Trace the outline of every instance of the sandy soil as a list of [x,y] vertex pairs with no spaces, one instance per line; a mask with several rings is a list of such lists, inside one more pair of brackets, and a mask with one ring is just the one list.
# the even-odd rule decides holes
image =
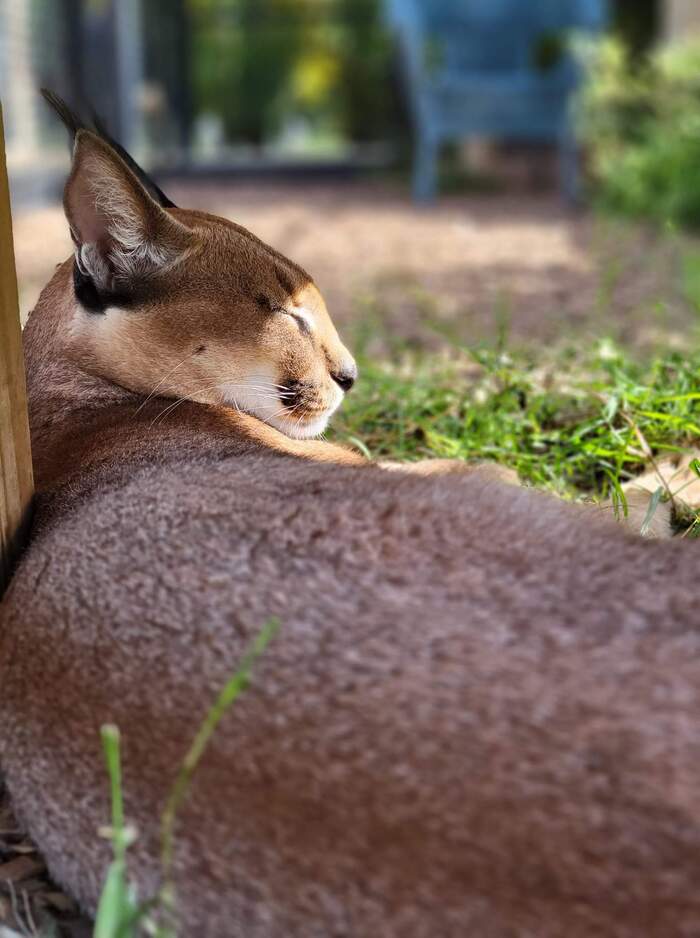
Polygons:
[[[661,331],[679,343],[698,317],[683,295],[679,266],[687,246],[676,237],[656,234],[641,228],[601,220],[568,211],[554,195],[476,195],[447,197],[428,209],[413,206],[400,188],[380,183],[204,183],[179,180],[168,183],[167,190],[177,203],[222,214],[245,226],[308,269],[325,294],[331,311],[341,326],[369,315],[380,317],[395,334],[424,343],[434,342],[434,324],[445,323],[463,340],[474,342],[493,337],[506,320],[514,340],[548,341],[570,333],[611,331],[625,341],[645,345],[655,340]],[[59,207],[19,215],[14,225],[22,310],[28,313],[56,263],[70,252],[70,241]]]

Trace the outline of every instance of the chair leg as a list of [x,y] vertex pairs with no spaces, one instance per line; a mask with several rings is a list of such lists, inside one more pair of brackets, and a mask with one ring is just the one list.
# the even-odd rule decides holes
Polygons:
[[434,200],[437,189],[437,173],[438,145],[435,140],[426,136],[421,136],[416,145],[416,150],[414,158],[413,181],[413,194],[415,202],[426,203]]
[[560,186],[563,197],[570,205],[576,205],[580,199],[580,161],[579,148],[572,128],[568,125],[560,134],[559,151]]

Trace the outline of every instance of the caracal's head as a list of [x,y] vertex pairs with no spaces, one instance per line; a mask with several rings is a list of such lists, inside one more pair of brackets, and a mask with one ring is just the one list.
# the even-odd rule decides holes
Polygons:
[[356,363],[339,338],[320,293],[307,273],[244,229],[224,219],[201,212],[177,209],[119,147],[99,134],[72,125],[75,134],[72,169],[65,189],[64,206],[75,245],[74,278],[75,306],[69,328],[68,352],[84,369],[138,393],[226,405],[254,415],[288,435],[302,439],[320,434],[356,378]]

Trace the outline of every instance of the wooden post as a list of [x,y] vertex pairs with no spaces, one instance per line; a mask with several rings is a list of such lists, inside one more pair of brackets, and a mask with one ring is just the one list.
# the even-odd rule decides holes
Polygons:
[[14,256],[9,190],[5,155],[2,111],[0,107],[0,595],[7,584],[16,553],[21,543],[29,516],[33,485],[24,367],[22,350],[17,283]]

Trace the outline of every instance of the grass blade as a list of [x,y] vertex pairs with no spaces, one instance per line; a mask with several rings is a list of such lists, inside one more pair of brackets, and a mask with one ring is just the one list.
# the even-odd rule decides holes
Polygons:
[[214,732],[223,717],[247,686],[253,666],[263,653],[279,628],[279,620],[271,619],[263,628],[258,636],[244,656],[238,669],[231,677],[203,721],[189,750],[186,755],[171,791],[161,818],[161,859],[164,881],[167,885],[172,864],[174,841],[174,830],[178,811],[187,793],[194,773]]
[[120,737],[118,727],[106,724],[100,729],[106,765],[110,780],[112,820],[108,835],[113,847],[114,859],[109,868],[99,901],[93,938],[130,938],[133,933],[131,925],[136,907],[134,896],[127,879],[126,852],[132,837],[125,826],[124,819],[121,768]]
[[640,534],[643,536],[647,536],[650,529],[651,523],[659,505],[665,489],[660,485],[654,492],[651,497],[645,517],[640,529]]

